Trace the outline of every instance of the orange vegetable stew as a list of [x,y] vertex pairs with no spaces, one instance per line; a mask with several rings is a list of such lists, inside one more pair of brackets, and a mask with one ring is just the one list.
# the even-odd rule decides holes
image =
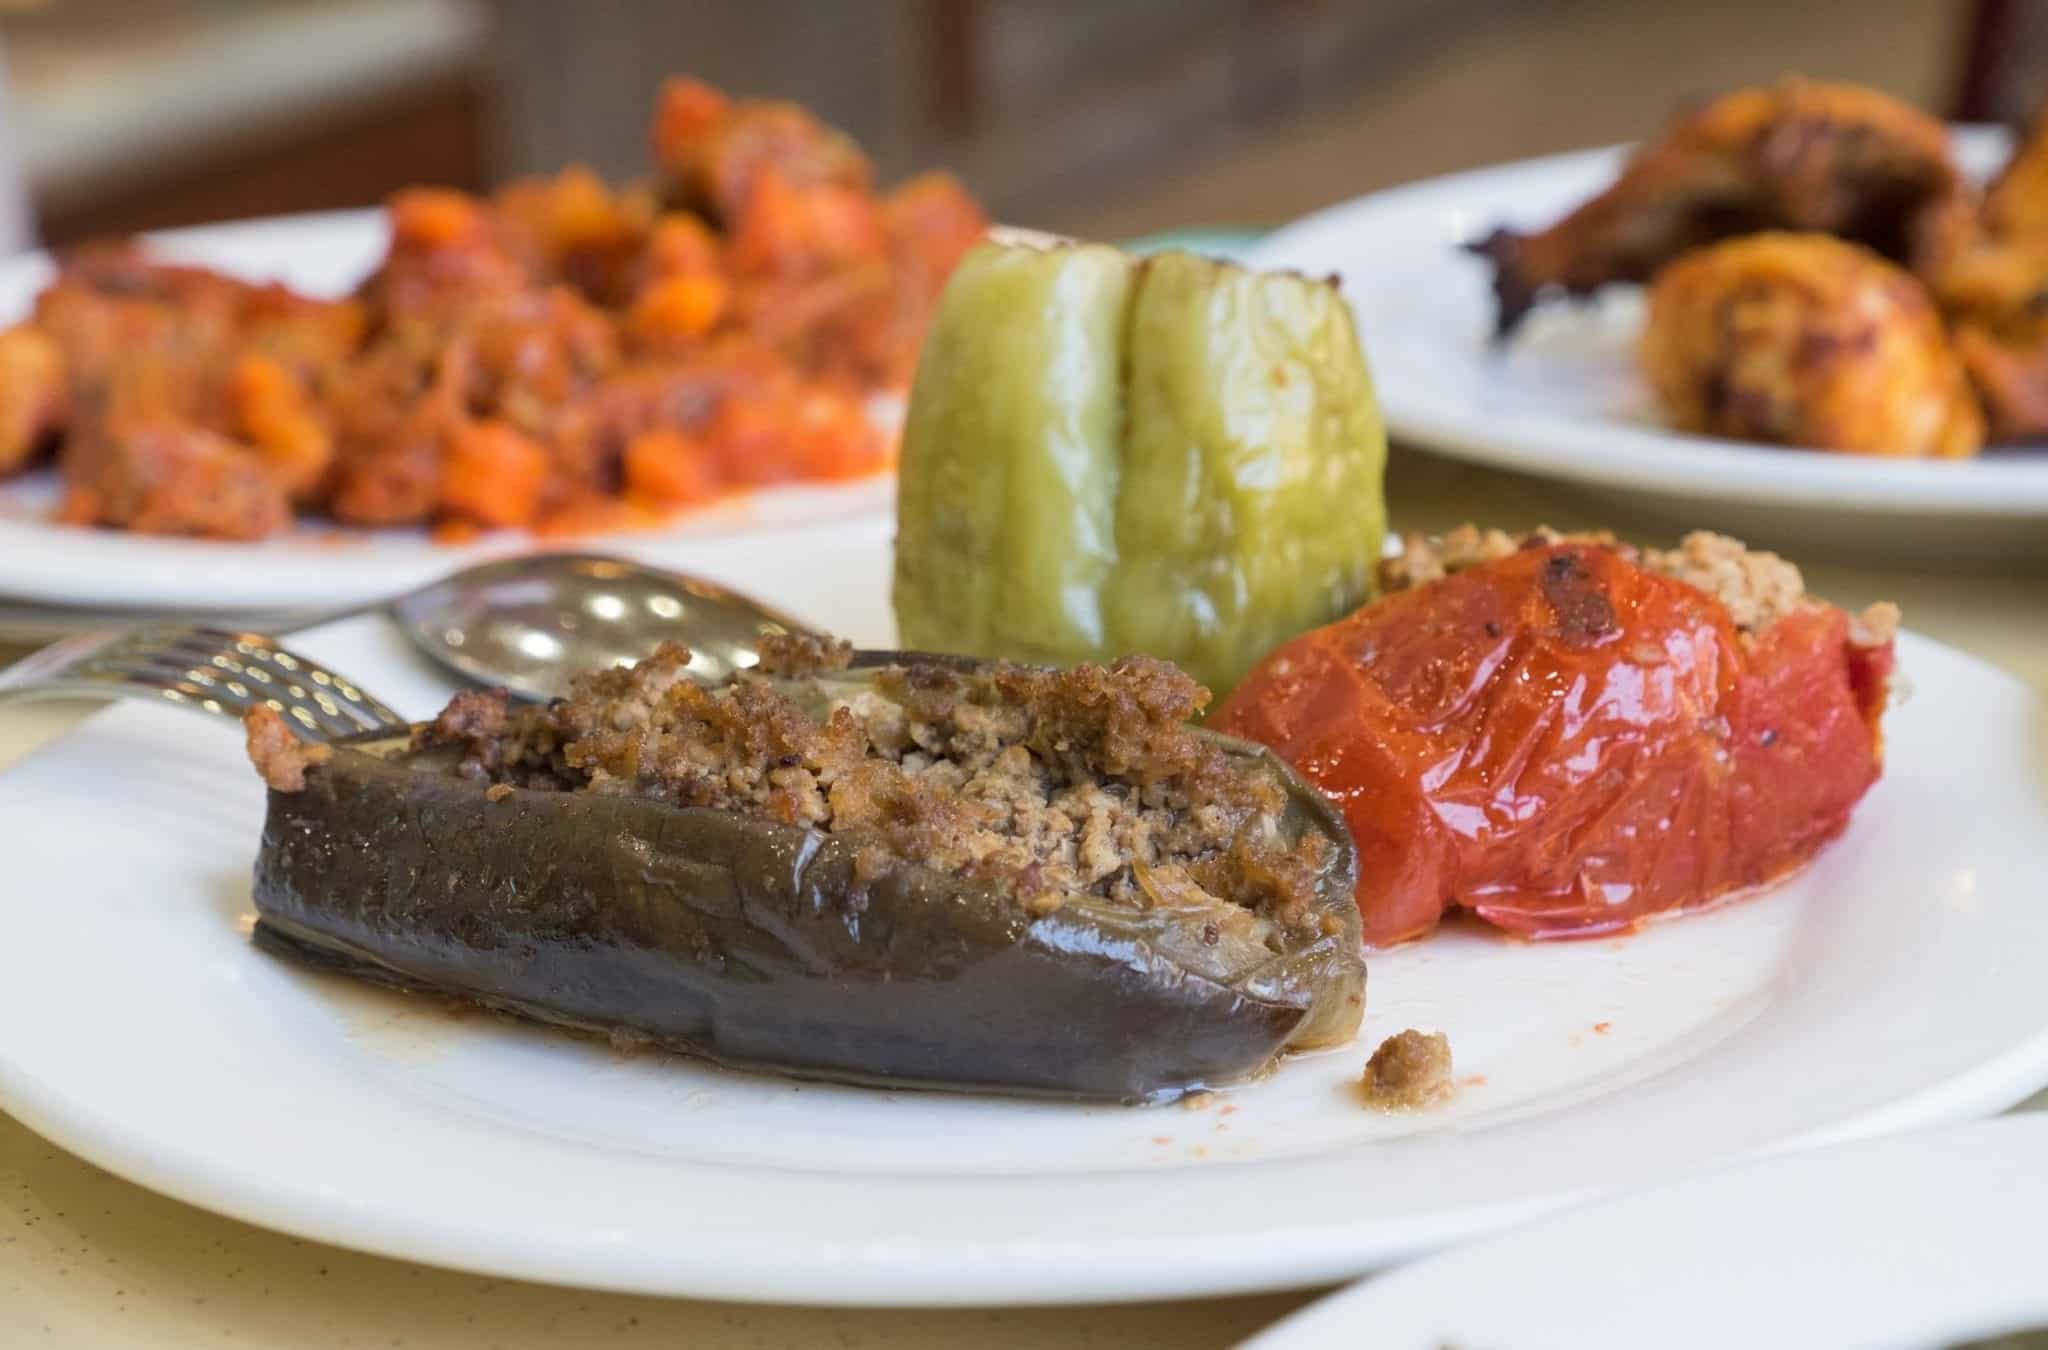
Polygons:
[[930,173],[878,194],[868,160],[852,142],[792,103],[736,100],[680,78],[666,87],[654,120],[655,177],[616,189],[583,167],[507,185],[487,200],[443,188],[410,188],[391,199],[389,251],[352,297],[329,301],[150,259],[133,243],[91,246],[67,258],[26,322],[0,333],[0,474],[25,469],[53,451],[65,489],[60,518],[75,523],[220,538],[260,538],[310,514],[362,526],[432,525],[446,538],[504,526],[566,531],[641,525],[759,484],[850,479],[888,467],[895,448],[869,411],[871,396],[906,387],[931,307],[956,260],[987,228],[982,210],[952,177]]

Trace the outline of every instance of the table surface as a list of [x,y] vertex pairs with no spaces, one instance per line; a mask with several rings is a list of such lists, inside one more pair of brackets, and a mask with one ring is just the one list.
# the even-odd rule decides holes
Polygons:
[[[356,1254],[271,1233],[146,1192],[76,1159],[0,1117],[0,1344],[87,1347],[136,1344],[167,1346],[435,1347],[439,1350],[512,1350],[544,1346],[986,1346],[1224,1347],[1285,1314],[1316,1292],[1118,1307],[929,1311],[820,1310],[622,1297],[476,1277]],[[1889,598],[1902,604],[1908,625],[2003,667],[2048,696],[2048,578],[1808,564],[1812,589],[1850,607]],[[1402,528],[1442,529],[1469,518],[1516,528],[1546,522],[1565,529],[1606,523],[1627,533],[1629,524],[1562,486],[1397,450],[1389,472],[1389,499]],[[53,704],[0,710],[0,766],[70,726],[86,709]]]

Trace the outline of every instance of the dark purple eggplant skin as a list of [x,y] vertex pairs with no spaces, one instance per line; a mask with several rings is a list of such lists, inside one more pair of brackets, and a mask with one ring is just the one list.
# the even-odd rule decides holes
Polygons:
[[1037,918],[986,886],[905,864],[862,882],[848,839],[717,810],[682,809],[639,796],[517,789],[495,801],[436,757],[389,744],[341,743],[298,792],[271,792],[255,875],[256,943],[276,954],[404,987],[441,992],[558,1025],[640,1040],[733,1066],[875,1085],[1000,1091],[1134,1102],[1157,1101],[1257,1074],[1315,1022],[1317,1043],[1348,1039],[1363,1008],[1364,971],[1354,904],[1355,851],[1336,814],[1274,758],[1246,747],[1258,771],[1282,773],[1299,796],[1298,827],[1325,831],[1335,842],[1323,895],[1338,931],[1230,982],[1194,972],[1177,935],[1073,905]]

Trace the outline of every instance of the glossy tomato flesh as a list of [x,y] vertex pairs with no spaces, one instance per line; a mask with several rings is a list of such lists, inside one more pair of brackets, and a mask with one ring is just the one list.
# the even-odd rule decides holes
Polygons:
[[1818,604],[1794,610],[1749,639],[1738,634],[1723,604],[1703,591],[1595,546],[1563,544],[1531,549],[1386,598],[1272,651],[1219,709],[1214,726],[1274,747],[1340,807],[1360,847],[1359,903],[1367,942],[1382,945],[1427,934],[1452,907],[1465,907],[1497,926],[1527,936],[1598,935],[1777,880],[1798,868],[1838,832],[1881,768],[1879,721],[1892,661],[1892,647],[1852,643],[1847,614]]

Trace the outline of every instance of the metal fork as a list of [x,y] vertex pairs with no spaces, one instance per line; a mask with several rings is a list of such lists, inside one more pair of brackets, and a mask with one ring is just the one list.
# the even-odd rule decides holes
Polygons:
[[291,719],[301,729],[323,740],[404,726],[404,720],[350,680],[255,633],[205,627],[145,626],[80,635],[51,645],[0,671],[0,703],[46,699],[144,699],[237,719],[254,706],[267,705]]

